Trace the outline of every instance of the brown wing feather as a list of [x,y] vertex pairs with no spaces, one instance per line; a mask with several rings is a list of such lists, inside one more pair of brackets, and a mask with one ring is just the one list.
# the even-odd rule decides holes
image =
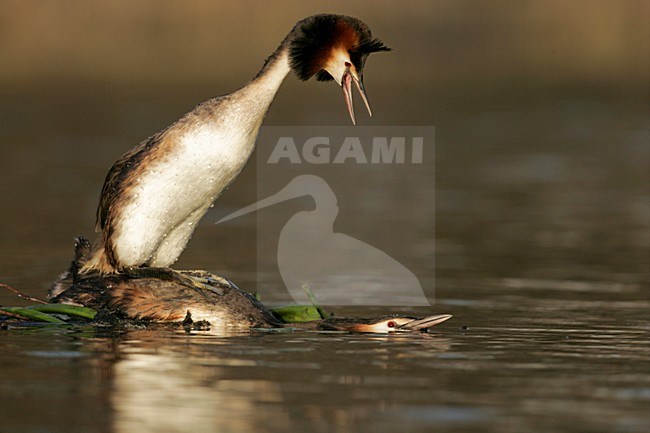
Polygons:
[[141,280],[131,280],[115,286],[112,291],[112,306],[126,316],[130,318],[160,322],[178,322],[185,318],[188,306],[193,306],[196,302],[188,292],[181,290],[168,290],[178,288],[175,284],[153,279],[145,279]]
[[106,177],[101,191],[99,204],[96,215],[96,231],[103,231],[110,222],[112,213],[116,203],[128,188],[130,186],[133,172],[138,170],[144,160],[150,155],[152,150],[160,142],[165,131],[153,135],[120,157],[111,167]]

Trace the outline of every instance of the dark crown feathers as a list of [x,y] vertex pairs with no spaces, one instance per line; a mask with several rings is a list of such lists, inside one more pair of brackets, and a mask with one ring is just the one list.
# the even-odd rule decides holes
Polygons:
[[391,50],[378,39],[373,38],[369,27],[364,23],[356,18],[340,15],[321,14],[309,17],[297,23],[290,35],[290,58],[291,68],[301,80],[307,80],[315,75],[319,81],[333,80],[330,74],[322,69],[333,47],[340,46],[348,50],[351,61],[360,75],[366,59],[370,53]]

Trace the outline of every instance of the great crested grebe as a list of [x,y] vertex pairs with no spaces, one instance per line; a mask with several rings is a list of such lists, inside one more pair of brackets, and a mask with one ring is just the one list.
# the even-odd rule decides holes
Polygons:
[[111,167],[104,184],[97,213],[96,231],[100,232],[88,259],[80,270],[82,274],[100,273],[107,274],[144,266],[155,267],[168,267],[178,259],[203,215],[240,172],[253,152],[258,131],[271,102],[287,74],[292,70],[303,81],[313,76],[322,81],[334,80],[343,90],[345,101],[353,123],[352,86],[354,82],[366,106],[370,110],[363,83],[364,64],[370,53],[389,50],[382,42],[372,37],[369,27],[358,19],[340,15],[321,14],[309,17],[297,23],[251,81],[235,92],[203,102],[175,123],[145,140],[124,155]]
[[[381,41],[373,38],[367,25],[355,18],[339,15],[322,14],[309,17],[297,23],[251,81],[236,92],[203,102],[175,123],[145,140],[124,155],[111,167],[104,184],[97,213],[98,238],[93,245],[81,238],[77,239],[75,259],[70,268],[53,285],[49,294],[50,302],[81,304],[120,318],[164,322],[186,322],[207,321],[215,328],[279,327],[284,326],[264,305],[225,279],[202,271],[177,271],[169,268],[183,251],[199,220],[239,173],[251,155],[260,125],[280,85],[292,69],[302,81],[314,76],[321,81],[333,80],[342,88],[346,104],[353,123],[352,86],[354,82],[369,112],[370,110],[363,83],[363,69],[369,53],[389,50]],[[403,317],[385,317],[367,320],[331,318],[300,325],[301,328],[375,332],[390,332],[400,330],[424,330],[451,317],[444,315],[418,319]]]
[[[353,318],[331,317],[309,322],[284,324],[265,305],[224,278],[201,271],[179,271],[166,268],[142,268],[142,273],[137,277],[124,273],[84,275],[78,272],[88,258],[91,243],[82,238],[77,238],[75,258],[64,278],[55,284],[50,302],[81,305],[99,310],[102,321],[135,320],[158,323],[176,322],[185,325],[200,324],[203,328],[207,322],[210,330],[222,333],[248,330],[252,328],[279,328],[288,327],[306,330],[358,332],[365,333],[426,332],[431,327],[450,319],[451,315],[446,314],[417,318],[405,316],[385,316],[374,318]],[[197,290],[186,282],[197,279],[210,289]]]

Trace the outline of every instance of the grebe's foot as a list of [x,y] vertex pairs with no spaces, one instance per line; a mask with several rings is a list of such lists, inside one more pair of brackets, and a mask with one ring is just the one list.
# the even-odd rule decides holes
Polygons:
[[210,299],[205,295],[205,291],[211,292],[218,295],[224,295],[223,286],[233,286],[234,285],[224,278],[214,275],[204,271],[179,271],[169,268],[147,267],[132,267],[124,269],[124,273],[131,278],[155,278],[178,281],[180,283],[195,290],[208,300]]

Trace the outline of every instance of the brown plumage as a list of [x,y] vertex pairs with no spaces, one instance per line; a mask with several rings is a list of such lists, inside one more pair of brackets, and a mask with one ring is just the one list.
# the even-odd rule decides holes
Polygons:
[[48,295],[50,302],[81,305],[101,311],[101,317],[113,317],[117,319],[138,320],[163,323],[173,322],[204,321],[219,329],[248,329],[252,327],[276,327],[282,325],[266,307],[249,294],[241,290],[228,280],[202,271],[177,271],[167,268],[142,268],[129,273],[116,273],[108,275],[87,275],[79,273],[90,250],[90,243],[85,238],[77,238],[75,245],[75,258],[68,269],[52,286]]
[[201,272],[184,271],[181,275],[186,278],[211,279],[213,287],[221,293],[205,289],[203,293],[171,275],[132,278],[122,274],[81,278],[51,300],[51,302],[81,305],[101,311],[101,317],[114,317],[118,319],[138,320],[159,323],[182,322],[209,322],[212,328],[226,330],[277,327],[283,326],[266,307],[249,294],[240,290],[231,283],[221,282],[214,276]]

